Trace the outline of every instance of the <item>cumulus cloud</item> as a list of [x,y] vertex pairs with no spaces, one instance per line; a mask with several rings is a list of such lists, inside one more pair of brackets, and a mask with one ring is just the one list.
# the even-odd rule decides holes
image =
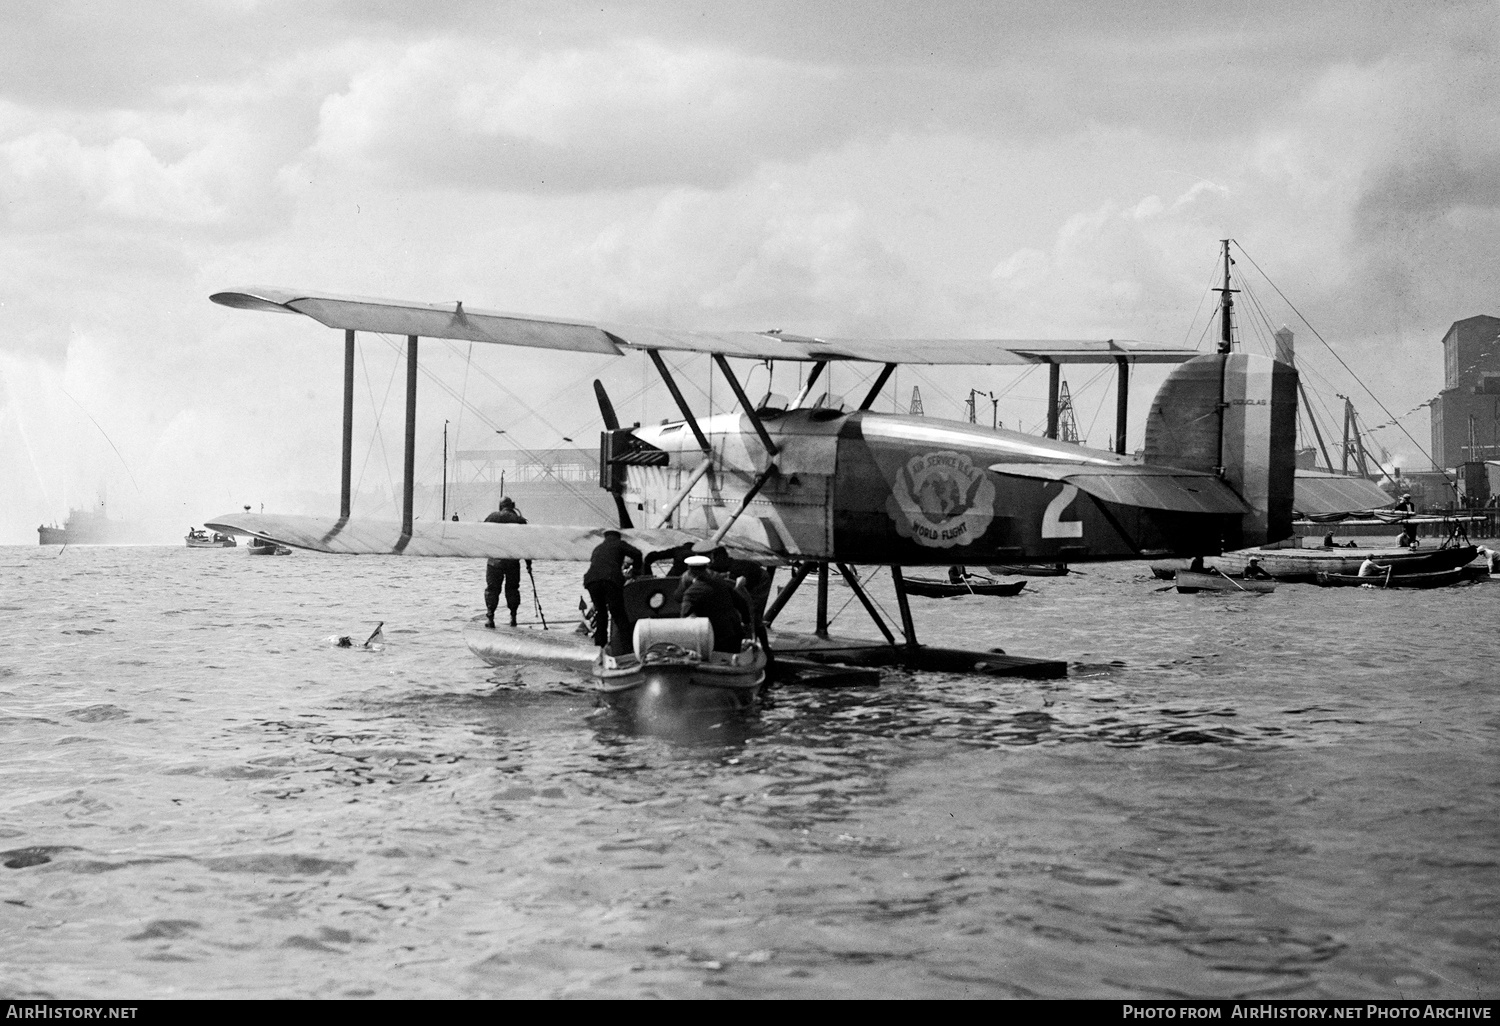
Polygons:
[[104,216],[182,224],[208,224],[223,219],[225,208],[222,198],[214,196],[212,158],[201,152],[171,165],[162,161],[138,138],[118,137],[104,144],[87,145],[75,137],[57,131],[40,131],[0,144],[0,191],[14,198],[4,209],[12,227],[45,226],[50,230],[70,221],[77,222]]
[[716,187],[742,177],[772,153],[795,157],[840,138],[858,118],[836,72],[826,67],[791,64],[725,48],[669,46],[652,39],[623,39],[596,47],[549,50],[444,37],[406,48],[390,66],[372,65],[323,103],[316,156],[329,165],[359,165],[402,184],[435,184],[477,189],[557,192],[687,183]]
[[903,260],[880,241],[867,214],[854,201],[827,205],[781,185],[775,173],[768,170],[730,194],[685,189],[672,191],[649,209],[611,226],[581,251],[588,279],[607,291],[623,318],[689,326],[779,327],[830,334],[889,334],[910,327],[923,304],[921,282]]

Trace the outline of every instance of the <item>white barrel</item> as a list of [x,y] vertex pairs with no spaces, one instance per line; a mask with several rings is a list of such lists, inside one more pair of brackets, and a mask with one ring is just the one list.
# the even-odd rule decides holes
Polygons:
[[681,618],[642,619],[637,621],[634,629],[633,642],[634,651],[638,657],[643,657],[652,645],[661,642],[668,642],[690,652],[695,652],[703,659],[708,659],[713,650],[714,634],[710,620],[700,617]]

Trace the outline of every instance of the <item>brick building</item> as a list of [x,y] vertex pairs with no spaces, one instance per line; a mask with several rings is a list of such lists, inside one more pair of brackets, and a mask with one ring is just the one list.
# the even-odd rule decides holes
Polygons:
[[1445,370],[1444,388],[1430,404],[1432,453],[1438,468],[1456,468],[1466,462],[1500,459],[1500,317],[1478,315],[1453,323],[1443,339]]

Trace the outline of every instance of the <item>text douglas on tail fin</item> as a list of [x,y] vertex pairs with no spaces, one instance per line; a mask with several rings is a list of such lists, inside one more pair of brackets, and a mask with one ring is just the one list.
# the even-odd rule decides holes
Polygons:
[[1224,549],[1244,548],[1281,540],[1291,535],[1295,481],[1295,451],[1297,396],[1297,371],[1289,365],[1251,353],[1201,355],[1178,366],[1159,389],[1148,413],[1144,459],[1149,464],[1217,473],[1252,508],[1240,521],[1239,535],[1224,537]]

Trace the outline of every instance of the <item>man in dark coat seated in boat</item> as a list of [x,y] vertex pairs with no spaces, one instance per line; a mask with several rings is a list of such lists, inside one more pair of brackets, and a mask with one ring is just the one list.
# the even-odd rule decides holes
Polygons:
[[1250,557],[1243,571],[1242,575],[1243,579],[1249,580],[1254,579],[1272,579],[1272,575],[1268,574],[1260,565],[1259,557]]
[[[485,599],[486,605],[486,627],[494,628],[494,616],[502,589],[505,596],[511,626],[516,626],[518,609],[520,605],[520,580],[521,560],[489,558],[487,562]],[[509,497],[502,497],[499,501],[497,510],[486,516],[485,523],[524,524],[528,522],[517,510],[514,500]],[[526,565],[530,570],[530,559]]]
[[626,611],[624,600],[625,564],[630,563],[630,576],[638,576],[643,570],[644,560],[640,550],[623,540],[620,530],[608,529],[604,531],[604,540],[592,551],[590,565],[582,581],[595,609],[594,643],[602,649],[610,645],[612,622],[615,635],[626,648],[630,646],[633,626]]
[[736,590],[730,582],[710,569],[710,558],[702,555],[687,557],[687,571],[683,576],[676,593],[681,617],[700,616],[708,619],[713,627],[715,651],[736,653],[740,651],[744,635],[744,625],[752,615],[744,596]]

